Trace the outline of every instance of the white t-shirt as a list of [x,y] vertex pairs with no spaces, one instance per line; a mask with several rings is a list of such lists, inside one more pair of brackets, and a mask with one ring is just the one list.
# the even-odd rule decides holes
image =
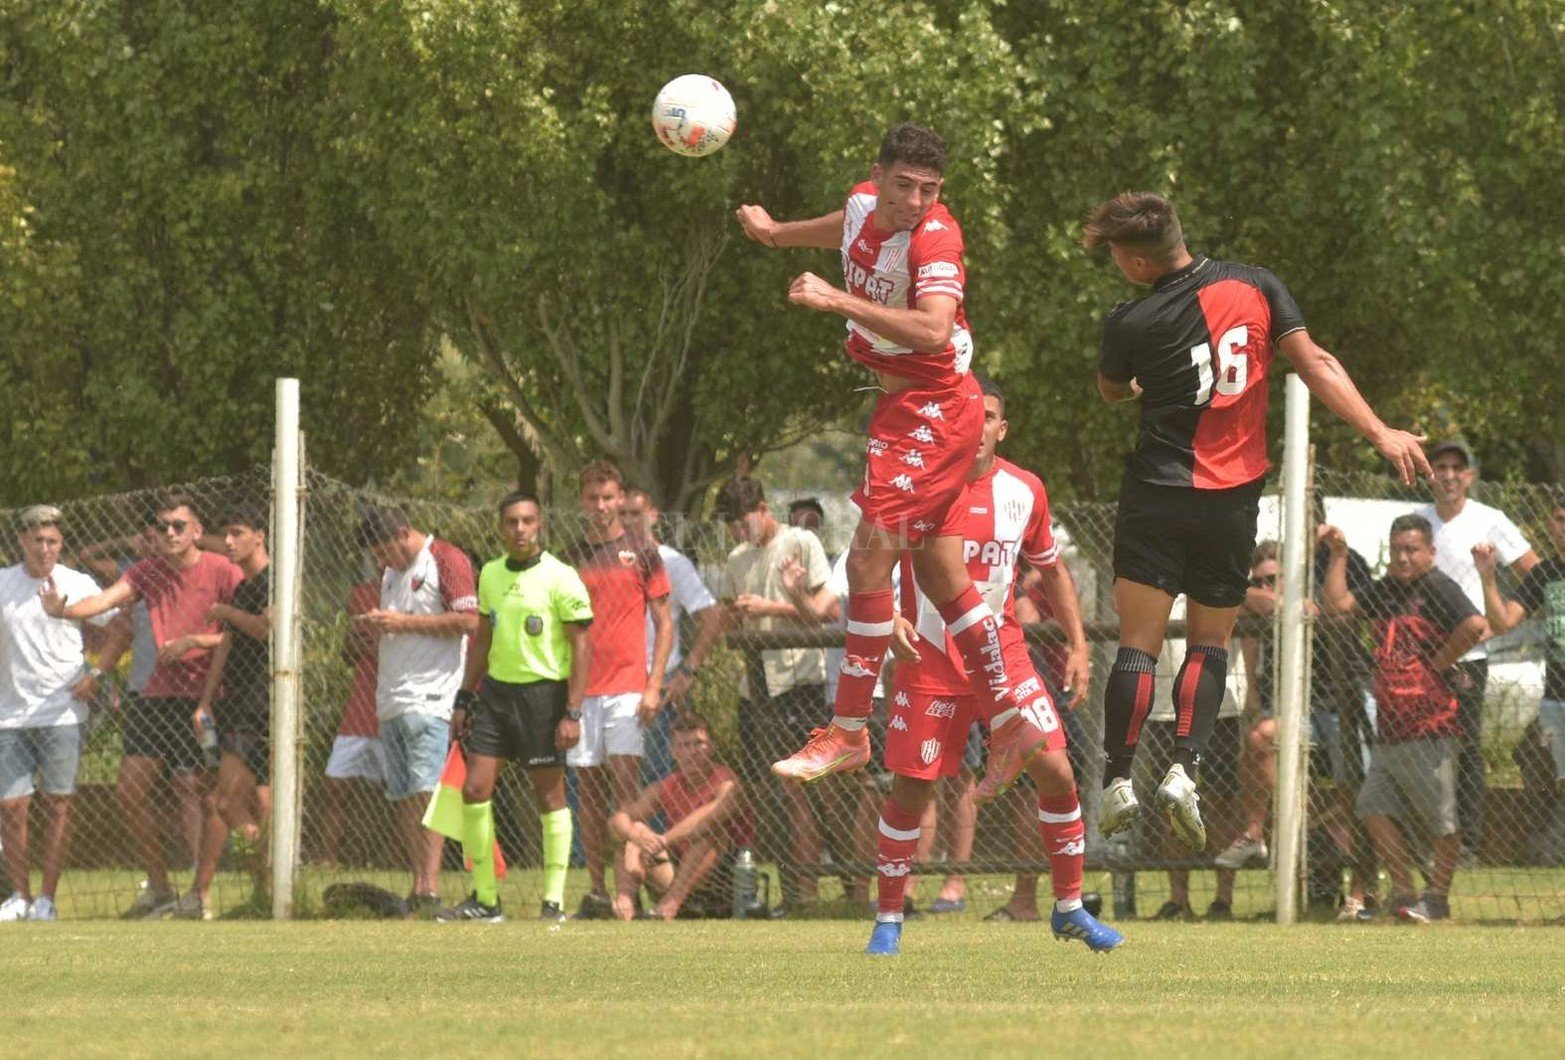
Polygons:
[[[1485,611],[1482,583],[1471,555],[1472,546],[1486,542],[1494,544],[1500,564],[1508,566],[1532,549],[1519,529],[1504,513],[1493,507],[1468,499],[1459,513],[1449,521],[1442,520],[1434,504],[1421,507],[1414,512],[1428,520],[1433,530],[1436,555],[1436,567],[1456,582],[1481,615]],[[1462,657],[1465,661],[1487,658],[1487,645],[1480,644]]]
[[[13,729],[64,726],[85,722],[88,712],[87,705],[75,699],[70,690],[84,675],[86,665],[79,622],[53,618],[44,613],[38,593],[46,581],[31,576],[21,564],[0,570],[0,728]],[[71,604],[99,593],[99,587],[90,576],[57,564],[50,575],[58,592]],[[111,611],[88,621],[101,626],[114,617]]]
[[[726,597],[754,594],[768,600],[787,602],[789,598],[782,584],[780,569],[789,559],[796,559],[805,567],[807,588],[812,592],[825,585],[831,574],[820,539],[809,531],[797,527],[779,526],[775,535],[764,547],[744,542],[732,550],[722,576],[722,594]],[[824,685],[826,681],[825,652],[818,647],[762,651],[767,696],[776,697],[798,686]],[[797,623],[779,618],[746,618],[744,628],[766,631],[794,628]],[[741,694],[747,698],[755,694],[749,689],[747,674],[741,685]]]
[[[467,637],[401,633],[380,636],[378,649],[377,716],[382,722],[412,711],[449,719],[463,675]],[[388,568],[382,574],[380,608],[413,615],[439,615],[451,612],[477,612],[475,580],[467,555],[454,545],[429,535],[420,551],[404,571]]]
[[[670,674],[676,669],[682,658],[680,631],[681,618],[685,614],[694,615],[715,605],[716,601],[690,559],[678,550],[660,542],[658,552],[671,585],[669,601],[670,614],[673,624],[673,644],[665,673]],[[654,655],[656,628],[649,608],[647,618],[647,656],[649,668]]]

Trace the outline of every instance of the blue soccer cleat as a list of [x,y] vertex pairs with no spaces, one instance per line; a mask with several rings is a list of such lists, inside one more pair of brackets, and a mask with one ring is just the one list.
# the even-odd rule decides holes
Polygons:
[[1061,941],[1082,940],[1093,952],[1108,952],[1123,944],[1125,938],[1119,931],[1099,921],[1082,907],[1069,912],[1063,912],[1056,908],[1051,914],[1051,925],[1054,936]]
[[876,922],[871,937],[864,953],[871,956],[895,957],[900,955],[900,939],[902,923],[898,921]]

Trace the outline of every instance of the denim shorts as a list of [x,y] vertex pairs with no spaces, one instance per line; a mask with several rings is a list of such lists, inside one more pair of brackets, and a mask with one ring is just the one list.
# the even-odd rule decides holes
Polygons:
[[1555,765],[1557,781],[1565,782],[1565,701],[1544,699],[1539,704],[1539,720],[1540,726],[1549,744]]
[[445,719],[419,712],[410,711],[380,722],[380,735],[386,759],[386,798],[390,801],[399,801],[418,794],[432,792],[438,785],[450,744],[450,723]]
[[0,730],[0,799],[18,799],[34,794],[34,777],[45,794],[62,796],[74,794],[81,747],[82,725],[70,725]]

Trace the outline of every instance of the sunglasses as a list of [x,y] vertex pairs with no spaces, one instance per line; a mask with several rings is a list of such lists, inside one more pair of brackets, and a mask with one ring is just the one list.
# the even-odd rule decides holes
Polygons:
[[175,533],[184,533],[189,525],[188,521],[176,519],[166,521],[160,520],[156,521],[154,525],[159,532],[166,533],[171,531]]
[[1274,587],[1277,582],[1277,575],[1267,575],[1265,576],[1253,576],[1248,579],[1249,586],[1259,588],[1267,588]]

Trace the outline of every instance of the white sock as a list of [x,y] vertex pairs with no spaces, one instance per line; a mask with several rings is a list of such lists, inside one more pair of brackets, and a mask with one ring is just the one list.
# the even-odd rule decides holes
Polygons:
[[1057,911],[1064,913],[1069,913],[1081,908],[1083,904],[1080,898],[1072,899],[1060,899],[1055,902],[1055,907]]
[[865,728],[868,718],[856,718],[834,715],[831,723],[840,729],[847,731],[859,731]]

